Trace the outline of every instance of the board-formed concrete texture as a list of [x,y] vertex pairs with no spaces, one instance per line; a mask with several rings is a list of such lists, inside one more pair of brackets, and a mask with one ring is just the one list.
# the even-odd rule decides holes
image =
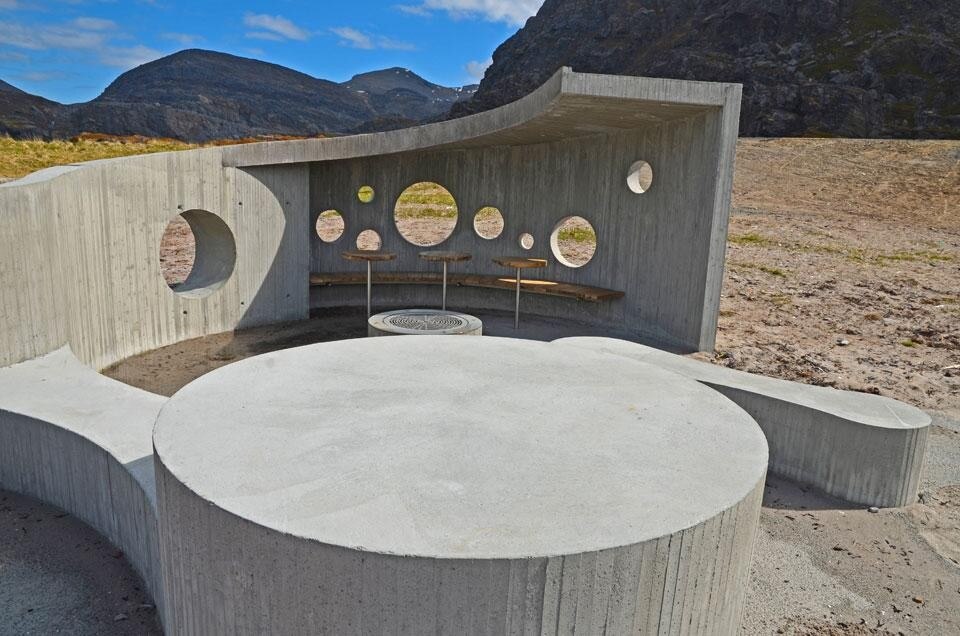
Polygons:
[[368,336],[373,337],[412,335],[472,336],[482,336],[483,322],[474,316],[450,311],[423,309],[408,309],[406,310],[396,310],[375,315],[368,320]]
[[[624,298],[598,304],[532,295],[524,300],[524,311],[609,326],[690,349],[709,349],[713,346],[722,278],[741,90],[739,85],[578,74],[564,68],[530,95],[510,105],[466,118],[386,133],[213,148],[102,161],[46,171],[23,181],[0,185],[0,366],[27,360],[69,343],[78,358],[97,369],[147,350],[215,332],[306,318],[311,306],[358,305],[363,296],[350,287],[309,289],[310,272],[353,272],[357,266],[340,258],[366,228],[379,232],[384,249],[399,254],[390,269],[416,271],[431,267],[418,258],[422,248],[404,240],[393,222],[394,204],[403,190],[415,182],[434,181],[446,187],[457,199],[459,215],[455,232],[440,248],[472,253],[471,273],[504,276],[492,259],[524,252],[518,244],[520,233],[531,233],[537,242],[527,255],[548,258],[547,279],[624,291]],[[208,241],[223,259],[236,259],[225,280],[205,281],[204,288],[220,286],[207,294],[173,294],[162,278],[158,250],[165,227],[178,213],[199,220],[196,210],[220,217],[232,240]],[[550,237],[557,223],[573,214],[589,219],[598,234],[598,249],[589,264],[575,269],[561,264],[550,251]],[[451,287],[449,304],[469,313],[471,308],[512,310],[514,298],[506,291]],[[376,300],[387,307],[433,306],[437,300],[433,286],[378,286]],[[473,215],[486,205],[501,209],[505,231],[495,240],[482,239],[473,229]],[[339,242],[323,243],[313,229],[319,214],[328,208],[340,210],[347,228]],[[653,168],[653,184],[645,193],[634,193],[627,180],[634,162],[646,160]],[[364,204],[357,195],[362,186],[373,187],[374,200]]]
[[620,357],[537,342],[491,338],[377,338],[316,345],[250,358],[205,375],[180,391],[163,407],[154,433],[167,623],[172,633],[305,634],[424,633],[735,634],[738,630],[766,471],[767,449],[761,430],[748,414],[720,394],[671,372]]
[[916,501],[931,418],[921,410],[886,397],[806,385],[747,373],[698,361],[639,344],[615,339],[586,337],[558,340],[555,344],[610,353],[653,364],[694,379],[724,394],[751,414],[763,429],[770,446],[770,471],[785,477],[818,487],[829,494],[851,502],[880,507],[901,507]]
[[[405,508],[395,495],[345,503],[338,515],[328,501],[314,512],[332,523],[330,543],[295,514],[297,498],[314,496],[309,473],[300,485],[270,482],[305,470],[277,445],[257,458],[274,467],[263,483],[238,475],[227,454],[251,452],[227,431],[207,447],[216,472],[164,463],[186,460],[168,412],[158,438],[166,456],[154,457],[151,434],[161,407],[182,408],[207,387],[284,359],[272,356],[201,380],[171,402],[106,378],[95,371],[137,353],[218,332],[305,319],[313,308],[361,305],[364,296],[348,285],[311,286],[311,281],[349,280],[356,266],[340,258],[363,230],[374,229],[398,260],[381,268],[391,282],[375,290],[383,308],[436,306],[436,273],[393,224],[394,204],[410,184],[435,181],[453,193],[460,211],[455,230],[438,248],[472,253],[447,298],[455,308],[513,311],[513,286],[493,284],[507,274],[493,259],[517,255],[546,259],[541,280],[526,281],[523,312],[687,351],[712,349],[716,333],[741,90],[739,85],[579,74],[563,68],[535,92],[512,104],[463,119],[379,134],[210,148],[57,167],[0,186],[0,486],[43,499],[77,515],[120,548],[144,579],[169,634],[254,632],[262,625],[329,624],[355,632],[453,631],[479,633],[553,632],[733,633],[736,629],[768,453],[752,415],[769,439],[771,469],[844,498],[873,505],[904,505],[914,500],[928,425],[924,416],[895,402],[739,377],[626,346],[579,343],[505,345],[482,338],[373,338],[345,373],[384,377],[374,393],[320,374],[304,393],[258,403],[264,444],[290,426],[298,405],[307,405],[317,437],[299,439],[305,453],[317,453],[316,441],[361,413],[393,420],[368,442],[370,454],[393,451],[393,460],[438,454],[407,475],[424,506]],[[494,395],[453,385],[461,366],[434,373],[459,401],[410,384],[403,373],[422,365],[421,350],[439,360],[448,346],[505,389]],[[189,223],[197,242],[196,266],[183,284],[172,290],[163,279],[158,248],[166,226],[179,215]],[[361,438],[334,448],[310,473],[352,496],[380,482],[372,471],[343,463],[359,456]],[[571,267],[557,252],[556,229],[570,216],[582,216],[597,230],[597,254],[583,267]],[[391,433],[435,429],[444,414],[452,435],[433,435],[426,446],[384,446]],[[314,228],[322,211],[340,210],[347,230],[337,242],[323,243]],[[473,215],[489,205],[501,211],[505,230],[494,240],[476,234]],[[278,379],[268,368],[237,393],[254,395]],[[341,356],[319,361],[316,351],[346,352],[348,344],[296,353],[318,364],[348,364]],[[499,368],[493,350],[502,347],[532,356]],[[430,543],[409,524],[446,533],[459,544]],[[469,471],[481,458],[499,469],[448,480],[444,471]],[[485,436],[456,463],[458,441]],[[650,454],[672,438],[685,454]],[[228,477],[247,491],[209,491]],[[504,505],[518,514],[508,524],[492,523]],[[356,521],[364,510],[382,516],[366,527]],[[414,406],[418,399],[441,409],[428,416]],[[559,453],[563,439],[581,448],[581,454]],[[717,450],[732,446],[730,463],[716,462]],[[519,245],[527,233],[535,240],[532,250]],[[210,594],[193,598],[194,582]],[[200,421],[199,407],[182,421]]]

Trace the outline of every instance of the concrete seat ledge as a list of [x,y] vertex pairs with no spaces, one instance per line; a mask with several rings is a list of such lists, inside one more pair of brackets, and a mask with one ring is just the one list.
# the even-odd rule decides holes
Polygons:
[[615,339],[586,337],[556,340],[554,344],[597,350],[651,363],[694,379],[720,392],[746,410],[758,423],[766,435],[770,450],[770,472],[819,488],[831,495],[853,503],[883,507],[902,507],[916,501],[931,417],[919,409],[886,397],[808,385],[747,373],[702,362],[643,345]]
[[66,346],[41,357],[0,369],[0,487],[31,496],[59,507],[84,521],[121,549],[142,578],[159,608],[162,604],[159,574],[155,483],[151,432],[158,414],[166,398],[108,379],[80,362]]

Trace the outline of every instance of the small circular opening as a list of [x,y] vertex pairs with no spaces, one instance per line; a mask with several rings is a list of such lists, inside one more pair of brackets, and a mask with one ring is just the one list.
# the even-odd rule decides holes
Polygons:
[[345,222],[343,217],[339,211],[331,209],[321,212],[316,223],[316,230],[318,237],[324,242],[331,243],[338,241],[343,235],[345,231]]
[[166,283],[179,296],[201,298],[211,294],[223,286],[232,274],[236,263],[236,243],[231,230],[219,216],[203,210],[190,210],[180,214],[168,224],[161,238],[159,250],[160,269]]
[[638,194],[642,194],[648,191],[652,185],[653,181],[653,170],[651,165],[647,162],[642,160],[634,163],[630,168],[627,179],[627,185],[631,191]]
[[519,243],[522,249],[527,250],[532,249],[535,243],[534,237],[529,233],[522,233],[519,238]]
[[356,242],[357,249],[364,251],[377,251],[381,249],[382,245],[382,241],[380,235],[374,230],[368,229],[361,232],[358,236]]
[[452,194],[443,186],[430,182],[422,182],[411,185],[400,196],[395,204],[394,218],[396,226],[403,238],[414,245],[421,247],[437,246],[447,240],[455,230],[458,218],[458,206]]
[[597,238],[595,230],[589,221],[579,216],[571,216],[563,219],[558,223],[550,238],[551,250],[558,261],[565,266],[575,268],[582,267],[591,261],[595,254],[597,247]]
[[500,210],[496,207],[489,206],[479,209],[474,218],[474,228],[476,233],[483,239],[492,240],[498,238],[502,233],[504,229],[504,219]]
[[365,186],[360,187],[357,194],[358,198],[361,203],[370,203],[374,200],[375,196],[375,191],[373,187],[365,185]]

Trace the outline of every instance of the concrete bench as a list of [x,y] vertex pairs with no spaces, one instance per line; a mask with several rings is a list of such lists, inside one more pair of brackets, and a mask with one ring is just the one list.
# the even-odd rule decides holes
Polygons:
[[694,379],[722,393],[752,415],[766,435],[770,450],[770,471],[785,477],[820,488],[829,494],[854,503],[883,507],[900,507],[915,503],[931,419],[926,413],[912,406],[884,397],[808,385],[755,375],[702,362],[631,342],[605,338],[571,338],[555,341],[557,345],[578,347],[615,354],[650,363]]
[[[558,297],[570,298],[586,302],[597,303],[609,301],[624,297],[624,292],[589,286],[545,280],[522,279],[521,284],[522,292]],[[496,289],[516,291],[516,279],[508,276],[469,274],[448,274],[448,285],[453,286]],[[422,272],[374,272],[372,276],[373,284],[391,284],[442,285],[442,277],[441,273]],[[366,285],[366,272],[361,272],[351,273],[315,273],[310,276],[311,287],[358,285]]]
[[0,487],[46,501],[80,518],[119,547],[144,580],[158,607],[162,607],[158,552],[156,498],[152,444],[152,429],[166,398],[119,383],[100,374],[80,362],[67,347],[47,355],[0,370]]

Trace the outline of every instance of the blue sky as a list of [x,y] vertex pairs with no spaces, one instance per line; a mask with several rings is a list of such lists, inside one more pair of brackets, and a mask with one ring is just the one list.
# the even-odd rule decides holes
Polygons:
[[495,48],[537,11],[543,0],[400,0],[381,2],[370,0],[331,1],[279,0],[268,2],[237,0],[0,0],[0,78],[26,91],[65,103],[84,102],[97,96],[117,75],[138,65],[184,48],[205,48],[282,64],[320,78],[343,82],[356,73],[394,66],[409,68],[433,82],[455,86],[478,81]]

